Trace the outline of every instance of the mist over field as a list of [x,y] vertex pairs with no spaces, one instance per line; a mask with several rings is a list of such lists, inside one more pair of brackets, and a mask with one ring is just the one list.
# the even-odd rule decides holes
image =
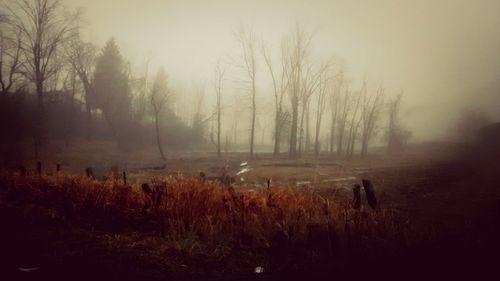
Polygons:
[[0,227],[0,280],[390,280],[443,280],[460,279],[481,280],[497,267],[500,229],[500,110],[500,0],[377,0],[265,0],[0,0]]
[[[498,120],[500,116],[496,109],[500,101],[500,60],[498,53],[500,46],[500,19],[497,12],[500,8],[500,1],[481,0],[477,1],[395,1],[391,0],[375,1],[209,1],[87,1],[69,0],[68,7],[82,7],[87,18],[86,37],[101,44],[113,35],[128,58],[134,62],[137,71],[142,71],[147,60],[151,60],[151,69],[165,65],[173,83],[180,93],[188,93],[193,83],[208,85],[212,81],[213,65],[219,60],[228,61],[232,66],[239,53],[233,34],[242,24],[252,28],[259,41],[262,36],[270,46],[278,47],[284,36],[292,30],[297,22],[308,28],[314,35],[312,56],[315,60],[334,58],[337,63],[343,63],[352,83],[358,87],[364,77],[375,87],[382,83],[391,97],[403,89],[405,95],[403,107],[404,123],[411,127],[415,141],[434,140],[448,136],[460,111],[468,107],[486,111]],[[263,99],[269,98],[271,87],[264,65],[259,66],[258,96]],[[233,67],[228,76],[227,95],[241,95],[233,82],[239,74]]]

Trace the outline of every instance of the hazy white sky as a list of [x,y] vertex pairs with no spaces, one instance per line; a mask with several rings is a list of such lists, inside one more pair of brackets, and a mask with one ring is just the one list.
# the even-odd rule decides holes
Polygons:
[[220,59],[225,60],[237,54],[236,43],[232,32],[242,24],[252,26],[256,34],[276,46],[297,21],[314,31],[314,54],[322,58],[339,57],[345,61],[347,70],[352,79],[359,82],[364,74],[373,87],[382,82],[390,95],[401,89],[405,91],[405,121],[412,128],[417,139],[439,137],[443,134],[459,110],[467,104],[489,110],[499,118],[498,111],[500,104],[500,0],[377,0],[310,0],[306,1],[290,0],[256,0],[250,1],[222,0],[63,0],[70,7],[82,7],[85,12],[89,40],[102,44],[113,35],[121,47],[123,55],[139,66],[151,57],[154,68],[164,64],[172,80],[178,83],[187,83],[211,79],[215,62]]

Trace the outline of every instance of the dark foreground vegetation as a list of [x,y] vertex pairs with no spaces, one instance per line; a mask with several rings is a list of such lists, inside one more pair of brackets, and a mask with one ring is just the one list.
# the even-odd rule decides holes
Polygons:
[[[472,219],[465,217],[455,229],[438,230],[430,225],[447,225],[447,218],[428,205],[421,205],[420,222],[416,221],[410,212],[403,212],[383,205],[373,210],[366,205],[359,210],[353,208],[351,200],[338,195],[331,189],[294,188],[276,187],[255,190],[238,189],[197,178],[170,177],[144,185],[124,185],[122,181],[111,177],[104,183],[85,177],[63,173],[45,174],[28,173],[24,175],[19,172],[3,172],[0,182],[0,204],[2,227],[0,240],[2,244],[2,275],[36,280],[40,278],[71,279],[109,278],[122,280],[199,279],[245,279],[252,280],[294,278],[350,279],[364,277],[379,279],[402,274],[408,278],[441,277],[461,276],[466,271],[477,277],[494,268],[495,256],[499,249],[499,206]],[[455,172],[467,166],[461,166],[449,168]],[[433,171],[445,176],[447,170]],[[264,273],[256,273],[261,266]],[[490,184],[483,179],[482,184]],[[453,195],[447,199],[455,200]]]

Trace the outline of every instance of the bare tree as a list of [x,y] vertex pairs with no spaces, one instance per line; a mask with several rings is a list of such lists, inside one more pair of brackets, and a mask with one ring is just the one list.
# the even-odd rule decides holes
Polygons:
[[76,94],[78,90],[77,81],[77,75],[75,69],[71,68],[67,69],[62,88],[64,93],[69,94],[69,107],[67,107],[67,112],[66,116],[67,118],[66,122],[65,143],[67,147],[69,145],[74,132],[75,114],[76,110],[75,109],[75,104]]
[[35,131],[35,154],[38,155],[38,147],[40,144],[44,118],[43,101],[44,85],[46,81],[58,72],[61,68],[61,62],[55,59],[58,49],[63,42],[71,35],[74,28],[75,16],[71,17],[65,17],[62,11],[61,1],[57,0],[20,0],[11,5],[6,5],[5,8],[9,11],[10,23],[19,33],[20,49],[25,62],[23,65],[23,73],[29,80],[35,84],[38,108],[38,125]]
[[342,95],[342,88],[338,87],[339,95],[339,100],[338,98],[339,106],[339,110],[337,118],[337,156],[341,156],[342,154],[345,136],[345,131],[347,123],[350,106],[351,99],[351,95],[348,84],[346,85]]
[[347,144],[346,153],[347,157],[352,157],[354,153],[354,149],[357,135],[358,135],[358,131],[362,120],[361,115],[359,110],[360,106],[361,100],[366,90],[366,84],[364,81],[362,87],[358,93],[358,97],[354,99],[354,107],[351,113],[351,119],[349,127],[349,132],[347,140]]
[[327,97],[328,88],[330,80],[330,77],[328,77],[328,70],[327,66],[320,69],[319,77],[318,90],[316,112],[316,122],[315,135],[314,150],[314,154],[316,158],[319,156],[320,148],[319,138],[323,115],[325,109],[326,103],[325,101]]
[[242,66],[244,70],[246,76],[248,80],[246,81],[249,85],[250,94],[251,102],[251,108],[252,112],[251,117],[250,144],[250,156],[253,160],[254,154],[255,123],[256,121],[256,73],[257,69],[256,58],[255,39],[252,31],[247,32],[243,26],[242,26],[239,32],[236,37],[241,47],[242,51],[243,59]]
[[[216,103],[217,125],[217,141],[216,145],[217,149],[217,157],[220,158],[221,156],[221,118],[222,108],[221,104],[222,102],[223,82],[225,71],[221,66],[219,62],[216,66],[215,71],[215,80],[214,87],[215,85]],[[226,138],[226,145],[227,143],[227,136]]]
[[336,133],[337,117],[339,113],[340,109],[340,100],[341,90],[343,82],[343,70],[341,69],[338,75],[334,81],[333,91],[331,91],[330,100],[331,113],[330,138],[330,146],[329,151],[333,156],[334,150]]
[[379,86],[375,95],[368,95],[368,91],[365,91],[362,98],[362,138],[361,157],[367,157],[368,147],[369,143],[374,133],[375,128],[377,122],[379,118],[380,112],[383,102],[384,94],[384,90],[382,86]]
[[[311,64],[307,64],[305,68],[305,72],[302,76],[302,80],[301,85],[302,87],[300,96],[301,106],[301,113],[299,143],[299,157],[302,153],[302,145],[304,137],[304,119],[308,112],[310,98],[316,91],[319,85],[320,78],[322,73],[327,69],[327,65],[323,65],[316,70],[314,70],[314,66]],[[306,121],[309,123],[309,120]]]
[[310,151],[311,141],[311,137],[310,114],[311,102],[309,101],[308,100],[307,105],[305,111],[305,134],[304,149],[303,151],[307,153],[308,152]]
[[75,36],[65,42],[64,47],[66,58],[83,85],[86,114],[86,137],[89,142],[91,139],[91,126],[92,118],[91,114],[93,94],[93,86],[90,81],[95,63],[97,49],[93,44],[84,42],[80,38],[77,33]]
[[166,162],[166,158],[163,151],[161,138],[159,121],[159,117],[166,104],[170,91],[168,87],[167,80],[167,76],[163,67],[159,69],[150,90],[150,100],[153,112],[155,125],[156,137],[158,147],[162,160]]
[[262,46],[262,53],[272,79],[275,107],[275,116],[274,137],[274,141],[273,156],[276,157],[279,155],[280,151],[281,134],[283,125],[282,119],[283,111],[283,100],[289,86],[288,72],[289,70],[289,62],[285,55],[284,47],[282,44],[281,53],[281,71],[278,78],[275,72],[271,58],[268,51],[265,46]]
[[[211,143],[217,148],[217,141],[215,135],[214,137],[215,132],[214,125],[217,121],[218,113],[217,106],[216,104],[216,109],[211,112],[209,116],[205,117],[205,113],[203,112],[205,101],[205,85],[197,84],[194,88],[194,106],[192,116],[192,127],[198,139],[203,139],[205,132],[207,128],[209,129],[208,134],[208,138]],[[217,89],[218,78],[217,77],[213,88]],[[222,74],[221,81],[221,93],[222,95],[223,75]],[[221,120],[222,118],[222,98],[221,101]],[[225,72],[226,71],[221,68],[221,71]]]
[[193,105],[191,114],[190,112],[191,126],[195,134],[195,138],[200,140],[204,138],[206,126],[204,119],[204,114],[203,112],[205,96],[205,86],[200,83],[194,83],[193,86],[193,100],[187,102]]
[[21,43],[19,35],[6,24],[6,26],[0,26],[0,84],[1,88],[0,90],[3,96],[7,95],[14,85],[19,89],[22,88],[19,84],[22,78]]
[[399,132],[398,134],[399,128],[399,120],[398,120],[401,102],[402,97],[402,93],[397,95],[394,99],[389,102],[388,107],[388,126],[386,135],[387,139],[387,148],[389,152],[393,152],[399,145]]
[[[147,57],[144,63],[144,68],[143,75],[135,76],[130,74],[129,83],[131,89],[132,99],[132,105],[133,119],[138,123],[142,123],[147,115],[148,106],[149,102],[149,93],[148,91],[149,87],[148,83],[150,82],[149,75],[149,68],[152,57]],[[187,120],[184,121],[188,122]]]
[[301,98],[301,94],[303,90],[302,82],[303,68],[305,60],[311,41],[311,36],[309,35],[297,24],[296,28],[290,40],[287,50],[286,56],[289,61],[288,79],[290,84],[289,87],[289,94],[291,106],[291,119],[290,134],[289,157],[293,159],[297,157],[297,143],[299,111],[299,103]]

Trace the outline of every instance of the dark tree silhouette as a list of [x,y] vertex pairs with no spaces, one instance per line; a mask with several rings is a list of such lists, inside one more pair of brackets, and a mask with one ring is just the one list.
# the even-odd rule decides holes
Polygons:
[[86,114],[86,134],[87,140],[91,141],[91,114],[93,94],[93,86],[90,79],[94,69],[97,49],[93,44],[84,42],[80,38],[78,32],[73,37],[64,44],[65,55],[67,60],[83,85]]
[[160,68],[154,80],[152,87],[150,91],[150,99],[154,118],[155,126],[156,138],[158,147],[162,160],[166,162],[166,158],[162,147],[162,143],[160,135],[159,117],[166,104],[169,94],[169,90],[167,80],[167,76],[165,72],[164,68]]
[[223,81],[224,78],[225,70],[226,69],[223,69],[219,63],[216,67],[215,70],[215,85],[214,83],[216,98],[216,104],[217,126],[217,141],[216,145],[217,149],[217,157],[220,158],[221,156],[221,126],[222,104]]
[[115,137],[120,137],[123,132],[124,127],[130,119],[130,105],[131,97],[125,63],[113,38],[106,43],[106,44],[96,61],[96,65],[94,73],[93,88],[93,92],[95,95],[96,106],[100,108],[112,132]]
[[246,83],[249,83],[248,88],[250,92],[251,106],[252,113],[251,118],[250,143],[250,156],[252,160],[254,156],[255,123],[256,121],[256,83],[257,63],[256,58],[255,39],[254,35],[252,31],[247,32],[243,26],[242,26],[239,32],[236,37],[241,47],[243,59],[242,60],[242,67],[246,77],[247,78]]
[[9,22],[18,33],[20,45],[20,50],[24,60],[22,72],[34,85],[35,83],[38,110],[36,126],[34,133],[35,153],[38,157],[38,150],[42,138],[44,119],[43,92],[46,81],[58,73],[62,67],[61,60],[56,59],[60,45],[72,35],[72,31],[76,28],[75,24],[75,18],[78,14],[73,15],[68,18],[62,10],[61,0],[21,0],[5,6],[8,11]]

